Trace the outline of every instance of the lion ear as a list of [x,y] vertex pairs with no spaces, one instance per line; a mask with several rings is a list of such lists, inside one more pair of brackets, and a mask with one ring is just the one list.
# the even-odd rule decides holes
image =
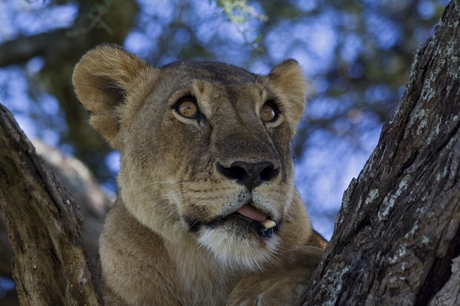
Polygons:
[[272,69],[268,76],[268,78],[275,87],[278,94],[282,96],[288,103],[286,106],[289,117],[293,119],[293,129],[301,117],[306,104],[307,95],[307,91],[309,88],[304,78],[302,70],[297,61],[291,59],[287,59]]
[[75,67],[72,79],[76,94],[79,100],[88,111],[90,115],[90,124],[115,148],[119,149],[119,134],[123,126],[127,126],[137,110],[148,95],[149,90],[145,79],[151,79],[157,77],[156,68],[148,66],[143,60],[119,47],[114,45],[102,45],[86,53]]

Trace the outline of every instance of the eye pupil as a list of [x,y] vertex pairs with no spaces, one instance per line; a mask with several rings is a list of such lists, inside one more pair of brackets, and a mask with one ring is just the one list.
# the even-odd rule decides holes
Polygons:
[[276,120],[277,118],[277,112],[274,106],[269,103],[265,103],[260,112],[260,116],[263,121],[267,122],[271,122]]
[[189,118],[194,118],[198,113],[198,109],[197,105],[195,101],[191,99],[188,99],[181,101],[176,108],[178,113],[184,117]]

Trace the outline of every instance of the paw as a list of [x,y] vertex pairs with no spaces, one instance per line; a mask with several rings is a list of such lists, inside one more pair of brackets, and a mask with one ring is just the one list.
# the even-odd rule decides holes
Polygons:
[[231,293],[227,306],[245,306],[262,305],[266,306],[293,305],[301,305],[303,295],[309,283],[309,281],[315,269],[320,262],[323,250],[316,247],[300,247],[289,251],[277,258],[277,263],[266,270],[262,272],[247,275],[240,281]]

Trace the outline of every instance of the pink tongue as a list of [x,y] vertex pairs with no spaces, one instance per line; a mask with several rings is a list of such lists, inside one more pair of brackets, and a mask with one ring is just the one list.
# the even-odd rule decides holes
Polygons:
[[267,218],[266,215],[258,211],[253,207],[249,205],[244,205],[244,206],[237,210],[237,212],[246,217],[253,220],[258,221],[260,222],[265,220]]

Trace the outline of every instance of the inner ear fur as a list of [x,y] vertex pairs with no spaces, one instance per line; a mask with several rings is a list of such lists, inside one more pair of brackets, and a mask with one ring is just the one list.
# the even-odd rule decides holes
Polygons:
[[309,95],[312,90],[306,82],[302,70],[297,61],[288,58],[273,68],[267,77],[288,102],[287,108],[288,116],[293,119],[294,127],[301,117],[303,113],[306,104],[307,94]]
[[150,90],[146,84],[152,84],[157,75],[156,68],[148,66],[145,61],[115,45],[102,45],[86,53],[75,67],[72,80],[78,99],[90,114],[90,124],[115,148],[119,148],[119,133],[123,126],[128,126],[133,116],[147,96]]

